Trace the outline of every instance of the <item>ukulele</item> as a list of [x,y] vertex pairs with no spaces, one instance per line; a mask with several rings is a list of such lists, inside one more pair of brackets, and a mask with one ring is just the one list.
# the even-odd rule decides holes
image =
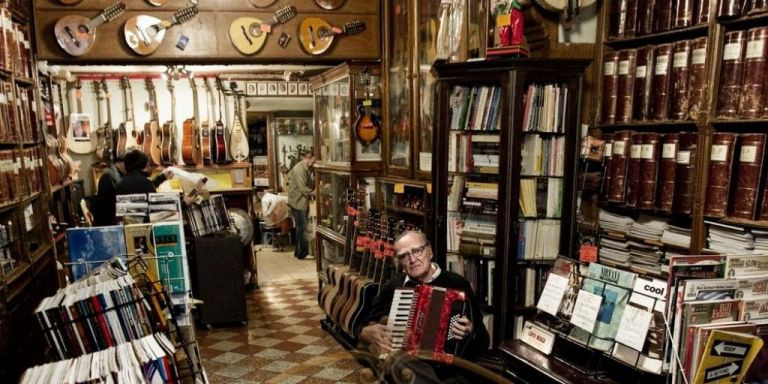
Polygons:
[[149,156],[150,164],[154,166],[160,165],[161,161],[161,150],[162,138],[160,135],[158,110],[157,109],[157,99],[152,79],[146,77],[145,82],[146,89],[148,93],[148,102],[150,114],[150,121],[146,123],[145,122],[143,134],[144,138],[142,146],[143,152]]
[[74,153],[79,154],[89,154],[95,151],[97,141],[97,137],[91,131],[91,125],[90,116],[82,113],[82,85],[79,79],[75,81],[76,113],[70,113],[69,119],[70,123],[67,133],[67,140],[69,145],[69,149]]
[[198,99],[197,87],[194,79],[190,74],[189,78],[193,99],[193,112],[194,116],[185,120],[182,127],[183,136],[182,139],[182,159],[185,164],[190,165],[196,165],[204,163],[202,157],[200,123]]
[[315,0],[316,4],[321,8],[325,9],[326,10],[332,10],[336,9],[340,7],[344,4],[345,0]]
[[358,140],[360,141],[363,146],[368,146],[379,139],[381,129],[380,118],[371,110],[372,104],[372,93],[370,89],[370,73],[367,69],[361,76],[366,88],[366,98],[357,108],[358,116],[354,124],[354,130]]
[[214,155],[216,165],[217,164],[226,164],[228,156],[226,134],[226,127],[222,119],[222,110],[227,106],[223,105],[221,97],[224,91],[220,80],[218,77],[216,80],[218,95],[218,103],[219,117],[216,123],[215,136],[215,140],[212,141],[212,155]]
[[302,20],[299,29],[299,38],[302,48],[308,53],[314,55],[319,55],[327,51],[331,46],[336,35],[349,35],[359,33],[365,30],[365,24],[359,20],[355,20],[347,22],[341,28],[333,26],[324,20],[316,17],[309,17]]
[[277,1],[275,0],[249,0],[252,5],[260,8],[267,7],[275,3]]
[[267,36],[272,30],[272,26],[288,21],[296,15],[296,9],[292,6],[287,6],[277,10],[272,17],[265,21],[251,17],[242,17],[238,18],[231,23],[229,30],[230,40],[239,52],[246,55],[251,55],[256,53],[264,46]]
[[124,37],[127,44],[135,53],[144,56],[150,55],[157,50],[164,38],[166,30],[172,26],[181,24],[190,20],[197,15],[198,11],[197,4],[192,4],[176,11],[170,20],[161,20],[151,16],[145,15],[138,15],[127,20],[124,26]]
[[213,163],[212,149],[211,130],[215,129],[214,108],[215,102],[209,80],[206,76],[204,80],[206,92],[207,106],[207,120],[202,123],[201,145],[203,162],[204,164],[208,165]]
[[161,132],[162,141],[161,152],[161,163],[164,165],[173,165],[177,158],[176,131],[175,121],[176,111],[176,105],[173,81],[172,77],[169,77],[167,81],[167,87],[170,94],[171,102],[171,112],[170,119],[163,124]]
[[92,19],[77,15],[68,15],[61,18],[57,21],[54,27],[54,32],[58,45],[67,53],[72,56],[78,57],[84,55],[90,51],[94,44],[96,39],[96,29],[102,24],[113,20],[121,15],[126,10],[126,4],[119,2],[108,7]]
[[229,146],[230,155],[234,161],[239,163],[248,160],[249,150],[248,138],[245,132],[242,118],[241,105],[243,97],[242,92],[236,91],[236,83],[232,82],[231,87],[234,98],[234,113],[230,137]]
[[112,163],[116,150],[116,146],[117,142],[114,138],[114,131],[111,124],[112,123],[111,104],[111,93],[108,88],[106,80],[103,78],[100,83],[105,95],[107,120],[103,128],[104,142],[104,152],[102,159]]
[[123,96],[125,112],[125,120],[120,126],[124,126],[126,134],[125,153],[128,148],[139,148],[142,146],[144,139],[144,133],[137,129],[133,106],[133,96],[130,83],[130,79],[125,75],[121,80],[121,84],[123,91]]

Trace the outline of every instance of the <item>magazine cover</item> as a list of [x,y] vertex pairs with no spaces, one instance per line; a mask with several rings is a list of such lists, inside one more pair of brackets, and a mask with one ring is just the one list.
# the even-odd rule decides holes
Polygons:
[[136,217],[138,221],[142,221],[147,215],[148,206],[146,194],[129,194],[125,195],[120,195],[116,196],[116,217],[124,217],[129,216]]
[[146,271],[140,263],[134,263],[130,270],[130,275],[136,278],[145,272],[151,281],[159,281],[157,261],[152,232],[152,224],[132,224],[124,226],[126,247],[129,262],[138,256],[140,256],[146,266]]
[[768,255],[734,255],[727,257],[726,266],[726,278],[732,278],[753,277],[760,276],[768,276]]
[[763,345],[763,340],[755,336],[714,330],[711,334],[704,350],[704,354],[692,384],[701,384],[705,383],[722,384],[741,383],[755,358]]
[[169,291],[173,294],[186,292],[186,280],[184,264],[185,255],[183,248],[180,223],[166,223],[154,224],[153,229],[153,233],[156,253],[158,258],[158,270],[160,279]]
[[741,316],[742,316],[741,320],[746,321],[764,320],[768,320],[768,298],[758,299],[746,299],[742,301]]
[[105,261],[116,256],[121,256],[124,260],[126,253],[124,231],[122,226],[119,225],[115,226],[72,228],[67,229],[67,241],[69,248],[70,274],[73,281],[77,280],[88,274],[89,271],[98,267]]
[[150,223],[181,221],[181,211],[180,198],[178,193],[151,193],[148,195],[149,215],[149,219]]
[[768,298],[768,275],[763,277],[755,277],[738,279],[738,287],[735,293],[735,298],[748,299],[753,299]]

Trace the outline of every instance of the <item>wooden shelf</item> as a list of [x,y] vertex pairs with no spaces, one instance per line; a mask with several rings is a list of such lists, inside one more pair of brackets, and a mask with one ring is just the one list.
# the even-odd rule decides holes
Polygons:
[[764,230],[768,230],[768,221],[760,221],[750,220],[735,218],[725,218],[721,219],[707,218],[706,219],[718,222],[723,224],[741,226],[751,228]]
[[15,82],[21,85],[30,86],[34,86],[35,84],[34,80],[28,78],[22,77],[14,77]]
[[567,134],[563,132],[556,132],[536,131],[523,131],[522,133],[526,135],[533,135],[554,136],[564,136]]
[[523,178],[564,178],[564,176],[560,176],[542,175],[533,175],[521,174],[520,177]]
[[604,41],[605,45],[615,49],[631,48],[649,44],[655,44],[675,41],[689,39],[699,37],[706,36],[708,32],[708,24],[701,24],[685,28],[672,30],[653,34],[613,39]]
[[722,19],[717,22],[724,26],[728,29],[745,29],[750,27],[759,25],[761,26],[765,25],[768,21],[768,13],[758,13],[760,14],[749,15],[731,19]]
[[408,214],[413,215],[424,216],[427,214],[423,211],[419,210],[410,208],[402,207],[391,205],[386,205],[384,210],[387,210],[395,212]]
[[47,245],[42,246],[35,251],[30,255],[30,260],[32,264],[34,264],[44,255],[51,249],[51,245],[49,244],[45,244]]
[[595,127],[606,130],[645,130],[645,128],[652,128],[655,130],[659,130],[673,132],[678,132],[679,129],[684,128],[690,128],[694,131],[698,129],[695,121],[679,121],[646,121],[625,123],[605,124],[599,124]]

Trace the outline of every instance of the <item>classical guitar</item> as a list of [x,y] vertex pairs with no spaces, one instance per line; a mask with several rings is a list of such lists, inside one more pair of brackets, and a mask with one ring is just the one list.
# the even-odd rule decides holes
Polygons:
[[93,46],[96,39],[96,29],[102,24],[110,21],[120,16],[126,10],[126,4],[119,2],[108,7],[92,19],[77,15],[68,15],[61,18],[57,21],[54,27],[54,32],[58,45],[68,54],[76,57],[84,55],[90,51]]
[[182,129],[183,134],[182,139],[182,159],[185,164],[190,165],[198,165],[203,163],[203,155],[201,145],[201,135],[197,86],[193,76],[189,76],[190,86],[192,90],[193,102],[193,117],[187,119],[183,122]]
[[264,21],[260,19],[252,17],[241,17],[233,21],[230,26],[229,31],[230,40],[238,51],[243,54],[248,55],[254,54],[262,48],[266,40],[268,34],[272,31],[272,27],[277,24],[284,23],[292,18],[296,15],[296,9],[292,6],[286,6],[277,10],[272,17]]
[[212,148],[212,131],[215,127],[214,110],[215,102],[209,79],[206,77],[204,81],[206,91],[207,115],[207,119],[202,123],[201,144],[203,163],[208,165],[213,163]]
[[97,111],[97,122],[98,128],[96,129],[95,136],[97,137],[96,148],[96,157],[101,160],[105,160],[104,155],[106,152],[105,144],[106,138],[102,104],[103,98],[101,92],[101,85],[99,81],[93,81],[92,85],[96,103]]
[[302,48],[308,53],[314,55],[319,55],[324,53],[331,47],[336,35],[349,35],[362,32],[365,28],[365,24],[359,20],[355,20],[347,22],[341,27],[333,26],[323,19],[315,17],[309,17],[302,20],[299,29],[299,38]]
[[[61,83],[57,81],[55,84],[57,90],[56,93],[57,97],[58,113],[56,114],[57,128],[57,132],[59,144],[59,157],[67,164],[67,178],[72,179],[76,179],[76,177],[79,172],[79,168],[68,152],[68,142],[67,138],[68,124],[68,114],[65,114],[64,101],[62,93],[62,87]],[[70,83],[67,83],[67,104],[69,107],[71,91]],[[68,112],[71,108],[67,108]]]
[[344,4],[345,0],[315,0],[316,4],[321,8],[325,9],[326,10],[334,10],[339,8]]
[[126,84],[129,80],[124,75],[121,79],[120,83],[123,94],[124,120],[119,124],[116,132],[117,136],[115,147],[115,156],[119,157],[124,155],[128,146],[128,125],[132,126],[133,122],[130,119],[130,112],[128,108],[126,88]]
[[50,185],[62,184],[63,174],[61,164],[59,163],[58,152],[58,140],[49,133],[45,133],[44,136],[47,153],[48,163],[47,161],[48,176]]
[[176,11],[170,20],[161,20],[151,16],[145,15],[138,15],[133,17],[126,21],[123,29],[125,41],[131,50],[140,55],[145,56],[149,55],[156,51],[162,42],[167,29],[175,25],[181,24],[190,20],[196,16],[198,12],[197,4],[192,4]]
[[371,98],[372,94],[370,90],[370,73],[365,71],[362,75],[366,90],[366,98],[357,108],[358,116],[354,124],[355,133],[357,138],[363,146],[368,146],[379,139],[381,128],[380,119],[371,109],[373,103]]
[[352,242],[354,225],[358,212],[357,202],[354,189],[347,189],[346,196],[347,201],[346,206],[346,211],[347,222],[346,231],[346,240],[343,265],[333,264],[329,264],[326,270],[326,283],[322,288],[318,295],[318,302],[320,306],[327,315],[331,316],[335,302],[340,290],[340,281],[341,277],[349,268],[352,249],[354,246]]
[[123,90],[123,93],[125,120],[121,125],[125,128],[126,136],[125,151],[130,148],[139,148],[143,145],[144,133],[136,127],[137,126],[134,114],[133,100],[133,96],[130,83],[130,79],[125,75],[121,80],[121,86]]
[[245,132],[241,109],[241,104],[243,101],[244,95],[240,92],[236,92],[236,84],[232,81],[231,86],[234,96],[234,116],[232,121],[232,125],[229,146],[230,155],[234,161],[239,163],[248,160],[249,152],[249,147],[248,138]]
[[105,94],[106,110],[107,120],[103,128],[104,128],[102,132],[104,136],[104,153],[102,156],[103,159],[109,162],[113,161],[114,156],[116,152],[116,147],[117,141],[114,137],[114,130],[112,126],[111,101],[111,93],[109,90],[106,80],[102,79],[100,83]]
[[161,163],[164,165],[172,165],[176,162],[177,156],[176,131],[175,119],[176,113],[176,104],[173,81],[172,77],[169,77],[167,81],[167,85],[171,100],[171,110],[170,119],[163,124],[161,133],[162,137],[161,158]]
[[224,91],[220,79],[217,77],[216,82],[218,94],[218,108],[219,114],[217,122],[216,120],[215,137],[212,143],[212,154],[214,158],[214,162],[217,164],[226,164],[228,156],[226,134],[226,127],[222,118],[222,110],[227,108],[223,103],[221,98]]
[[69,145],[69,149],[74,153],[79,154],[88,154],[93,153],[96,148],[97,136],[92,131],[90,116],[82,113],[82,85],[79,79],[74,82],[75,89],[76,113],[70,113],[69,120],[70,124],[67,133],[67,140]]
[[267,7],[275,3],[278,0],[249,0],[252,5],[260,8]]
[[161,164],[161,152],[162,138],[160,135],[159,119],[157,107],[157,99],[153,82],[151,78],[145,78],[145,86],[148,93],[148,102],[150,114],[150,121],[144,124],[144,138],[142,146],[143,152],[149,156],[151,165],[155,166]]
[[[359,278],[359,265],[356,251],[356,244],[359,233],[364,233],[366,220],[366,215],[361,210],[357,216],[356,225],[352,235],[353,240],[352,247],[348,253],[349,259],[349,266],[345,272],[339,277],[338,283],[340,287],[339,293],[332,303],[332,308],[330,316],[336,324],[341,324],[341,320],[343,316],[344,309],[348,306],[352,295],[353,288]],[[358,195],[358,202],[360,196]]]

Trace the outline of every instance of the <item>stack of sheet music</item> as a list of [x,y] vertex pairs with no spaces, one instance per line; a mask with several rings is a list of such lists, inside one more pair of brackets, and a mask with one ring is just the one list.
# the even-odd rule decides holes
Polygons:
[[690,249],[691,237],[691,229],[678,226],[670,225],[663,233],[661,239],[662,243],[673,246],[686,249]]
[[663,220],[645,215],[642,215],[632,224],[629,235],[635,238],[649,240],[653,242],[660,242],[664,231],[668,228],[668,223]]
[[754,248],[753,252],[756,254],[768,254],[768,230],[762,230],[752,229],[751,232],[754,237]]
[[627,234],[629,233],[635,221],[631,217],[609,212],[601,209],[599,215],[599,224],[601,229],[605,231],[616,232]]
[[599,243],[599,257],[601,262],[608,265],[624,267],[630,267],[630,256],[629,243],[627,240],[623,240],[601,236]]
[[704,222],[708,225],[708,249],[727,254],[738,254],[751,253],[754,249],[754,235],[747,229],[742,227],[723,224],[721,223],[708,221]]

